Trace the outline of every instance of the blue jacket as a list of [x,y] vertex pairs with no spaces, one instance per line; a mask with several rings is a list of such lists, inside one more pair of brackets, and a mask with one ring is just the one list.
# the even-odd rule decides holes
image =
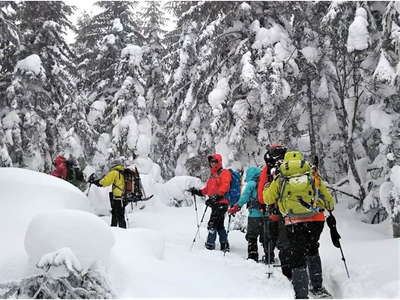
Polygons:
[[249,167],[246,172],[245,181],[246,185],[243,191],[237,204],[241,207],[248,202],[249,212],[249,217],[263,217],[263,215],[258,208],[257,187],[257,182],[261,172],[261,169],[257,167]]

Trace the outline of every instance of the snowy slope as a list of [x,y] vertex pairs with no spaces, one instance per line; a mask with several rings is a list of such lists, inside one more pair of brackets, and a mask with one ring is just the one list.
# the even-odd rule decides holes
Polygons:
[[[145,209],[140,209],[140,205],[128,208],[129,229],[109,228],[109,216],[99,217],[89,213],[74,213],[70,209],[87,210],[84,194],[67,183],[50,176],[26,170],[0,169],[1,188],[13,190],[0,203],[2,234],[8,238],[0,253],[0,282],[20,279],[32,275],[32,262],[28,261],[22,241],[26,238],[37,252],[44,253],[51,237],[41,240],[40,232],[25,235],[29,221],[35,218],[35,227],[54,225],[54,230],[46,230],[46,235],[53,233],[58,247],[80,248],[89,242],[87,230],[80,230],[78,225],[100,229],[98,222],[105,222],[106,226],[95,236],[98,240],[111,234],[114,238],[103,247],[110,247],[111,251],[95,252],[99,257],[97,268],[107,276],[118,298],[158,297],[277,298],[293,298],[292,286],[276,267],[270,280],[265,274],[266,266],[247,260],[247,244],[241,231],[231,231],[229,235],[232,252],[225,255],[219,250],[209,251],[204,248],[209,211],[207,211],[194,247],[190,249],[196,230],[196,214],[193,206],[179,208],[165,206],[163,190],[160,186],[146,186],[148,194],[155,193],[154,199],[145,203]],[[349,268],[351,279],[347,278],[339,250],[332,246],[327,228],[323,232],[321,239],[321,254],[325,285],[338,298],[399,298],[399,240],[391,238],[389,224],[371,225],[360,222],[357,214],[346,209],[344,204],[339,204],[335,212],[338,223],[338,229],[342,236],[342,244]],[[204,201],[197,198],[199,220],[204,210]],[[23,190],[18,188],[18,184],[29,179],[31,183]],[[84,261],[84,254],[76,252],[76,259]],[[106,201],[106,194],[99,193],[99,201]],[[176,186],[177,194],[187,187]],[[57,232],[56,228],[63,228],[65,235]],[[75,225],[68,228],[68,219]],[[15,209],[9,207],[13,203],[18,204]],[[33,199],[35,205],[28,205]],[[25,216],[22,221],[18,216]],[[40,217],[44,213],[48,216]]]
[[[129,215],[131,228],[147,228],[161,233],[165,240],[164,258],[144,257],[133,258],[130,285],[119,286],[120,279],[117,271],[112,271],[111,279],[120,297],[234,297],[293,298],[292,286],[276,267],[273,278],[268,280],[265,274],[266,266],[246,260],[247,254],[247,244],[241,231],[230,231],[231,252],[225,256],[221,251],[207,251],[203,246],[207,232],[206,227],[207,213],[198,239],[192,251],[189,249],[194,236],[196,227],[196,220],[194,207],[180,208],[149,209],[135,211]],[[344,205],[339,204],[336,210],[338,229],[342,236],[342,245],[349,269],[351,279],[348,279],[341,259],[340,250],[333,247],[327,226],[322,234],[320,252],[323,264],[325,285],[338,298],[399,298],[399,240],[390,238],[389,224],[372,225],[361,223],[355,213],[345,210]],[[205,206],[198,206],[200,218]]]

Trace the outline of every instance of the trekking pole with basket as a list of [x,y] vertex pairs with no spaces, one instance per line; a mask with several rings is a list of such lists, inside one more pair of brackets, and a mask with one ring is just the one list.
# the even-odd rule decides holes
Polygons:
[[341,245],[340,240],[341,237],[337,230],[336,225],[336,220],[334,216],[333,215],[332,211],[329,211],[329,215],[326,220],[327,224],[330,229],[330,233],[332,242],[335,247],[340,249],[341,254],[342,258],[341,258],[344,264],[347,275],[350,280],[350,277],[348,269],[344,255]]
[[[230,230],[231,222],[232,215],[229,214],[228,219],[227,235],[227,240],[229,235]],[[224,257],[225,255],[227,251],[224,251]]]
[[[267,243],[267,258],[266,256],[267,262],[267,270],[266,274],[268,275],[268,279],[272,276],[273,272],[273,267],[271,264],[271,238],[269,214],[267,214],[267,215],[264,219],[263,228],[264,226],[264,249],[265,247],[265,243]],[[268,240],[268,242],[265,241]]]
[[[340,239],[341,237],[337,230],[336,225],[336,220],[334,216],[333,215],[332,211],[329,210],[329,215],[326,220],[327,224],[330,229],[330,233],[332,242],[335,247],[340,249],[342,258],[348,278],[350,278],[349,272],[348,269],[342,248],[340,243]],[[313,173],[314,177],[314,183],[316,191],[315,192],[316,197],[319,196],[320,178],[318,171],[318,165],[319,161],[318,156],[315,156],[314,161]]]
[[197,205],[196,196],[194,195],[193,194],[194,202],[196,217],[196,221],[197,227],[199,227],[199,223],[198,212]]
[[208,206],[206,206],[201,219],[200,222],[199,227],[198,225],[197,230],[191,245],[190,250],[192,250],[196,240],[198,234],[200,229],[200,227],[204,219],[206,212],[208,208]]

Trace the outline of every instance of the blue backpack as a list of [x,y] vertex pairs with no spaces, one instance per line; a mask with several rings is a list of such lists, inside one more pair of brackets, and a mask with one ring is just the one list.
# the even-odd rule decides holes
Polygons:
[[231,175],[231,180],[230,187],[229,191],[225,194],[225,198],[229,200],[229,205],[232,206],[238,202],[240,198],[241,188],[241,175],[239,171],[231,169],[227,169],[230,171]]

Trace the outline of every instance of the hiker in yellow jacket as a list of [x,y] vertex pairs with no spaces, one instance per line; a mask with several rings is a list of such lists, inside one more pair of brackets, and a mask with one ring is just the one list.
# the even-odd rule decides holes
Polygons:
[[123,193],[125,188],[125,184],[124,177],[121,172],[124,170],[123,162],[118,159],[114,159],[110,165],[111,169],[102,179],[94,180],[90,182],[100,187],[104,187],[112,185],[112,191],[110,194],[111,213],[112,215],[111,222],[111,226],[118,226],[122,228],[126,228],[125,213],[125,207],[123,201]]
[[319,245],[318,241],[323,230],[325,218],[324,213],[325,210],[333,210],[335,202],[332,196],[325,185],[320,179],[317,173],[313,174],[310,166],[301,153],[297,151],[292,151],[285,154],[284,160],[279,169],[280,173],[271,184],[263,193],[264,200],[270,209],[277,207],[284,218],[287,234],[291,249],[290,266],[292,270],[292,282],[294,289],[296,298],[308,298],[308,283],[309,285],[308,273],[310,274],[311,288],[310,292],[315,296],[322,297],[330,297],[329,292],[322,286],[322,273],[321,260],[319,254]]

